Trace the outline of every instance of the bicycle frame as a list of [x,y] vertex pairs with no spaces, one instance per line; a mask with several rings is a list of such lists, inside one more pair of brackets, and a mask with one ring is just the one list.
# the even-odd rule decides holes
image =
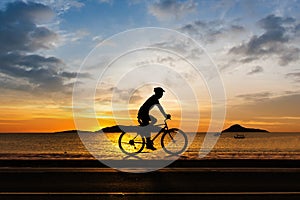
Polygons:
[[153,137],[154,138],[150,140],[154,141],[157,137],[159,137],[160,134],[168,130],[167,119],[165,119],[164,122],[164,124],[161,124],[165,126],[163,127],[162,127],[160,131]]

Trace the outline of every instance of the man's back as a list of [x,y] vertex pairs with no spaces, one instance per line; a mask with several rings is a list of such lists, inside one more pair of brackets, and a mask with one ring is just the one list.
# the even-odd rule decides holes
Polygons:
[[157,96],[156,95],[152,95],[151,97],[146,100],[144,104],[140,107],[138,114],[138,118],[142,119],[143,118],[147,118],[148,120],[149,116],[149,112],[152,107],[157,104],[159,104],[159,101]]

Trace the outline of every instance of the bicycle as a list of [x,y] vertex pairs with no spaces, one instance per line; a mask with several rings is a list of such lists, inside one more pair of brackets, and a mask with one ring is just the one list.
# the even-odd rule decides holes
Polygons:
[[[161,141],[161,145],[164,151],[169,154],[174,155],[178,155],[184,152],[187,147],[188,141],[186,133],[185,133],[181,130],[177,128],[173,128],[169,129],[168,127],[167,120],[169,119],[165,119],[164,124],[156,125],[159,126],[164,125],[156,135],[151,140],[153,143],[162,133]],[[146,139],[145,138],[142,134],[137,131],[135,132],[126,132],[122,131],[118,141],[119,146],[122,152],[128,155],[134,155],[140,153],[144,148],[146,143]]]

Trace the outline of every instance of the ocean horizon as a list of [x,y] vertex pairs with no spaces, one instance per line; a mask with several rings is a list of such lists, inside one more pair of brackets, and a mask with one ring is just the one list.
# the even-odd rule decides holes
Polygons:
[[[0,147],[1,145],[0,156],[0,160],[62,160],[66,159],[71,160],[94,160],[93,154],[99,156],[103,159],[122,159],[126,157],[118,147],[117,142],[120,133],[105,133],[106,137],[110,140],[106,143],[99,144],[97,138],[105,136],[103,134],[86,133],[89,137],[93,137],[92,152],[89,152],[82,142],[78,134],[74,133],[0,133]],[[206,133],[200,132],[198,133],[187,133],[189,140],[189,146],[185,152],[180,155],[179,159],[184,160],[215,159],[287,159],[300,160],[300,134],[296,132],[289,132],[255,133],[251,132],[241,133],[225,133],[221,134],[213,149],[203,150],[210,152],[203,158],[199,158],[199,152]],[[170,157],[166,154],[161,157],[153,156],[150,150],[144,149],[138,156],[143,159],[163,159]],[[160,151],[160,137],[155,141],[155,145]],[[238,134],[246,136],[239,139],[233,137]]]

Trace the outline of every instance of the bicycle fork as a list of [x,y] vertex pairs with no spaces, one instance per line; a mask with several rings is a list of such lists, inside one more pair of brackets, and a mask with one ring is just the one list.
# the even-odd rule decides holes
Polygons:
[[170,133],[169,131],[168,134],[170,137],[172,142],[174,143],[175,141],[173,137]]

